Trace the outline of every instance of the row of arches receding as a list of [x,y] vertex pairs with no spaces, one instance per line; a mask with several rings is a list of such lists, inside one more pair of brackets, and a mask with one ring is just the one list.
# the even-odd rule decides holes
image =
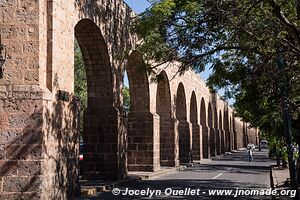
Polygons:
[[[87,80],[87,106],[83,115],[83,130],[82,134],[85,158],[82,166],[84,177],[89,178],[95,178],[109,176],[117,177],[125,173],[126,169],[138,171],[157,171],[162,166],[176,166],[180,163],[186,163],[223,153],[232,146],[225,141],[231,141],[231,135],[229,134],[228,111],[217,111],[216,106],[211,103],[206,103],[204,97],[198,102],[197,95],[194,90],[189,98],[189,122],[187,115],[187,99],[184,84],[179,82],[173,102],[171,97],[170,83],[166,72],[162,71],[156,89],[156,113],[150,112],[150,94],[149,79],[145,71],[145,64],[142,57],[137,51],[133,51],[128,58],[126,69],[128,76],[130,95],[130,109],[127,117],[122,116],[122,112],[114,102],[116,89],[120,88],[114,85],[114,80],[118,73],[113,73],[113,67],[110,60],[109,51],[105,39],[97,25],[89,19],[83,19],[76,24],[75,31],[75,36],[82,52]],[[198,114],[198,106],[200,111]]]

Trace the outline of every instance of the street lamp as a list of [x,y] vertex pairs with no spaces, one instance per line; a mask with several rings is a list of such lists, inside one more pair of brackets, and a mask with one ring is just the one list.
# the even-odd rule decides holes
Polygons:
[[0,35],[0,78],[3,78],[3,68],[2,68],[6,60],[6,47],[2,44],[1,39],[1,33]]

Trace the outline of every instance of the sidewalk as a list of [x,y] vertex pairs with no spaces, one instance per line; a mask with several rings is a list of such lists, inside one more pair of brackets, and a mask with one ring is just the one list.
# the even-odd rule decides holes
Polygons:
[[80,180],[81,190],[81,195],[84,196],[92,196],[99,192],[107,191],[111,190],[116,187],[126,183],[128,183],[139,180],[143,180],[151,178],[157,176],[165,175],[166,174],[171,173],[182,170],[193,165],[189,164],[185,166],[185,165],[177,167],[162,167],[160,171],[154,172],[150,172],[132,171],[128,172],[128,175],[126,179],[112,180],[100,180],[94,181]]
[[271,178],[273,178],[273,180],[271,180],[271,186],[276,188],[279,187],[288,187],[288,182],[290,178],[289,177],[289,168],[284,168],[281,166],[279,167],[275,166],[271,166],[272,168],[271,173]]
[[161,167],[161,170],[156,172],[131,171],[128,172],[128,175],[126,179],[112,180],[100,180],[94,181],[80,180],[81,190],[81,194],[83,197],[86,196],[91,196],[95,195],[99,192],[109,191],[116,187],[117,187],[123,184],[132,182],[140,180],[145,180],[154,177],[164,175],[178,171],[180,171],[193,166],[207,163],[211,161],[211,159],[204,159],[200,161],[194,160],[193,163],[189,163],[182,165],[178,167]]

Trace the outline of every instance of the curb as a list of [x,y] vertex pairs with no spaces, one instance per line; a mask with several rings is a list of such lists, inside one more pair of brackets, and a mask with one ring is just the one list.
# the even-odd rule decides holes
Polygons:
[[135,178],[131,178],[117,181],[114,183],[109,184],[105,185],[93,186],[83,186],[83,188],[81,190],[81,196],[84,197],[96,195],[96,193],[101,192],[106,192],[112,190],[112,189],[125,183],[128,183],[140,180],[142,180],[141,177],[133,177]]
[[154,172],[148,175],[137,175],[140,176],[140,180],[144,180],[154,177],[168,174],[174,172],[183,170],[187,168],[188,167],[195,166],[192,164],[186,164],[188,165],[181,166],[174,168],[169,169],[167,170],[163,170],[156,172]]
[[84,197],[93,196],[97,194],[95,193],[102,192],[106,192],[111,190],[116,187],[121,186],[122,184],[134,182],[140,180],[146,180],[150,178],[167,174],[174,172],[183,170],[187,168],[187,167],[191,167],[194,166],[194,163],[193,163],[182,166],[181,166],[174,168],[169,169],[151,173],[147,175],[134,175],[127,179],[117,181],[113,183],[105,185],[93,186],[81,186],[83,187],[81,190],[81,196]]

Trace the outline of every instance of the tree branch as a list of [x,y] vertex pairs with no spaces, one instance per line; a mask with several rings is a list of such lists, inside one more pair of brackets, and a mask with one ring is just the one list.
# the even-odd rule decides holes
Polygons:
[[274,14],[284,26],[289,34],[296,39],[296,40],[300,45],[300,35],[299,37],[300,32],[299,28],[294,24],[293,24],[290,22],[288,20],[285,16],[281,10],[280,6],[276,4],[277,3],[273,0],[268,0],[269,3],[273,10],[272,10]]

